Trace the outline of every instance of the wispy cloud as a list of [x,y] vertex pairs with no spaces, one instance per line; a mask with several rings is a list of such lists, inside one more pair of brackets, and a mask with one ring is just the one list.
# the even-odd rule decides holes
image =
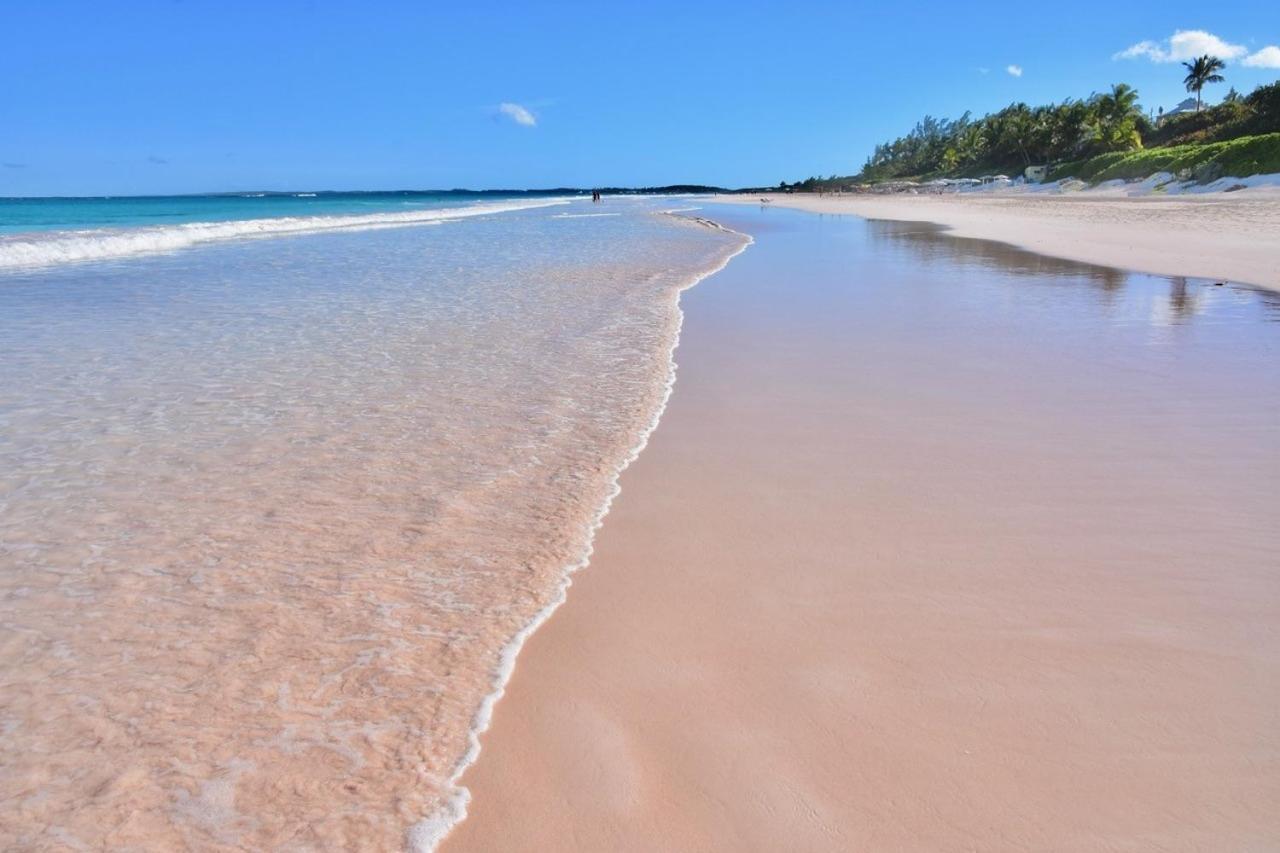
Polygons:
[[27,163],[9,162],[4,162],[0,163],[0,167],[1,166],[8,169],[22,169],[27,167]]
[[1247,56],[1242,60],[1241,65],[1252,67],[1280,69],[1280,47],[1272,45],[1263,48],[1254,53]]
[[1020,65],[1010,64],[1005,68],[1008,74],[1014,77],[1021,77],[1023,74],[1023,69]]
[[1143,40],[1113,55],[1113,59],[1137,59],[1146,58],[1154,62],[1169,63],[1182,61],[1208,54],[1224,59],[1236,59],[1248,53],[1248,49],[1242,45],[1232,44],[1212,33],[1201,30],[1178,30],[1168,39],[1161,41]]
[[154,165],[167,165],[169,161],[167,159],[154,155],[147,156],[147,162]]
[[978,67],[977,70],[980,74],[984,75],[988,75],[990,73],[990,69],[986,67]]
[[537,124],[537,120],[533,113],[525,107],[517,103],[508,102],[504,102],[498,105],[498,112],[518,125],[528,127],[535,127]]

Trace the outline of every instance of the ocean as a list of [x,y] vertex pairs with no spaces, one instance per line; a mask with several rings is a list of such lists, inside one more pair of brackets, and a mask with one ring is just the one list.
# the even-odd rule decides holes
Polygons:
[[253,193],[146,197],[0,198],[0,270],[54,265],[70,261],[113,259],[180,249],[222,240],[260,238],[335,230],[371,229],[423,224],[529,206],[562,203],[580,196],[541,192],[406,191],[402,192],[347,192]]
[[7,802],[0,833],[22,848],[274,849],[431,847],[465,811],[467,793],[458,784],[523,639],[562,599],[572,571],[584,563],[621,471],[644,443],[669,395],[680,323],[678,294],[743,250],[748,238],[673,211],[682,200],[416,194],[0,200],[0,654],[8,684],[0,700],[0,794]]

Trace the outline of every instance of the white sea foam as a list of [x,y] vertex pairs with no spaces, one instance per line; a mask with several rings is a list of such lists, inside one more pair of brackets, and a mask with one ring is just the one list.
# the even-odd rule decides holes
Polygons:
[[[438,811],[425,817],[412,827],[408,834],[409,844],[416,853],[432,853],[451,831],[466,818],[471,795],[469,790],[461,784],[461,777],[478,758],[481,750],[481,737],[490,727],[495,705],[504,696],[506,686],[514,672],[516,661],[525,643],[553,614],[566,601],[573,575],[588,566],[594,550],[594,540],[621,489],[620,476],[642,453],[667,407],[676,382],[677,364],[675,358],[685,317],[679,305],[680,294],[723,269],[755,241],[748,235],[742,234],[743,242],[713,266],[696,274],[675,295],[676,324],[667,360],[667,372],[662,397],[650,421],[642,431],[638,441],[614,472],[609,492],[592,521],[585,551],[579,561],[565,568],[564,575],[552,600],[504,646],[493,679],[493,690],[484,699],[474,718],[469,735],[469,748],[457,765],[450,779],[447,798]],[[740,233],[708,220],[698,219],[696,223],[730,233]]]
[[267,218],[235,221],[194,222],[171,226],[30,233],[0,238],[0,270],[56,266],[67,263],[116,259],[171,252],[208,243],[239,239],[266,238],[341,230],[363,230],[435,224],[464,218],[569,204],[566,199],[544,199],[536,201],[514,201],[483,203],[468,206],[370,214]]

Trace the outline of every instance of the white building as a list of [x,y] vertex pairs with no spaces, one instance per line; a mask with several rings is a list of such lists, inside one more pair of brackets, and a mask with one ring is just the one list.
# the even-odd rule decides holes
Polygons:
[[1172,116],[1188,113],[1192,113],[1196,112],[1197,103],[1196,98],[1192,97],[1184,100],[1173,108],[1160,114],[1157,121],[1162,121]]

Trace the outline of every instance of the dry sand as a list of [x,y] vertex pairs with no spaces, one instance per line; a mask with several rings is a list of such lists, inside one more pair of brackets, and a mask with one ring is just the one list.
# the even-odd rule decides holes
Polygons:
[[[941,224],[957,236],[999,241],[1042,254],[1084,262],[1166,275],[1219,278],[1280,291],[1280,189],[1261,188],[1236,192],[1195,195],[1126,197],[1101,191],[1062,195],[1034,194],[865,195],[861,196],[770,195],[771,203],[821,213],[847,213],[875,219],[925,221]],[[743,197],[722,197],[714,200],[741,203]]]
[[[932,246],[886,232],[885,259],[857,259],[856,220],[742,211],[758,242],[726,270],[685,295],[686,319],[675,395],[647,450],[622,478],[622,493],[598,538],[592,566],[576,578],[567,603],[527,644],[477,763],[463,780],[472,790],[471,816],[444,842],[443,851],[868,850],[1259,850],[1280,847],[1280,540],[1273,511],[1280,496],[1280,387],[1273,325],[1230,326],[1237,305],[1267,311],[1266,294],[1149,280],[1081,271],[1058,287],[1025,253],[962,240]],[[1041,276],[987,285],[1000,263]],[[963,245],[982,246],[982,256],[953,258]]]

